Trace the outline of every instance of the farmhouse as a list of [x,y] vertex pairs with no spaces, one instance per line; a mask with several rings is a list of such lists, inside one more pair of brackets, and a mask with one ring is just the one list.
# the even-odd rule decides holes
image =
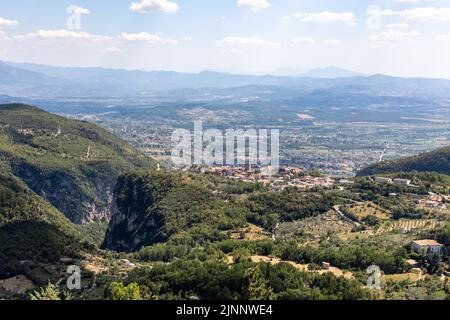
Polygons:
[[409,179],[402,179],[398,178],[393,180],[394,184],[403,185],[411,185],[411,180]]
[[393,182],[392,179],[383,177],[375,177],[375,182],[382,183],[387,183],[391,184]]
[[418,253],[425,254],[441,254],[442,249],[443,245],[439,243],[434,240],[418,240],[413,242],[412,247],[413,250]]

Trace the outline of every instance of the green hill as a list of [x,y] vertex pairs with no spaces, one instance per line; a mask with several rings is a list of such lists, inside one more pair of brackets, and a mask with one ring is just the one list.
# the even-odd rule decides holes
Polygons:
[[358,176],[365,176],[379,174],[403,172],[410,172],[414,171],[421,172],[433,172],[450,175],[450,147],[446,147],[427,153],[421,154],[416,156],[403,158],[398,160],[391,161],[387,161],[372,165],[358,172]]
[[175,239],[185,239],[185,241],[206,241],[222,239],[221,231],[232,229],[245,224],[242,210],[225,201],[224,197],[217,193],[212,192],[214,187],[203,181],[197,176],[192,176],[175,173],[151,172],[132,173],[121,176],[117,184],[111,221],[109,226],[104,245],[106,248],[118,251],[134,251],[143,246]]
[[73,222],[77,224],[97,220],[109,215],[109,210],[113,188],[119,175],[131,169],[154,166],[153,161],[137,152],[132,146],[103,129],[93,124],[68,119],[45,112],[37,108],[20,104],[0,105],[0,170],[17,177],[25,182],[27,186],[62,212]]
[[56,281],[64,269],[60,262],[61,257],[77,257],[80,251],[89,252],[95,250],[93,239],[101,237],[95,224],[89,224],[87,229],[76,224],[99,219],[109,215],[109,208],[115,183],[119,175],[128,170],[143,167],[153,167],[153,161],[138,153],[132,146],[93,124],[67,119],[27,105],[16,104],[12,105],[0,105],[0,279],[22,274],[26,276],[36,284],[45,284],[49,279]]
[[87,245],[77,228],[59,211],[32,191],[21,181],[16,177],[0,172],[0,278],[5,278],[21,274],[25,274],[36,283],[43,283],[48,275],[45,271],[47,264],[57,263],[60,257],[67,252],[67,247],[80,248]]
[[111,219],[105,239],[104,247],[116,251],[136,251],[142,247],[160,243],[204,244],[228,239],[228,233],[246,226],[250,223],[258,225],[268,231],[272,230],[278,223],[297,220],[325,213],[332,208],[332,198],[319,193],[305,193],[293,191],[275,192],[269,191],[259,184],[234,181],[225,178],[187,173],[147,171],[139,171],[122,175],[119,179],[116,188]]

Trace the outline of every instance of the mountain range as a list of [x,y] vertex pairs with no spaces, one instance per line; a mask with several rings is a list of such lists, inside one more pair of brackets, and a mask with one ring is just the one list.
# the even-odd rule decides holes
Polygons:
[[447,95],[450,91],[450,80],[421,78],[404,78],[381,75],[366,76],[350,71],[333,67],[317,69],[296,76],[252,75],[245,75],[206,71],[198,73],[183,73],[164,71],[153,71],[125,70],[98,68],[85,68],[57,67],[34,64],[0,62],[0,92],[5,95],[22,96],[44,96],[48,97],[69,96],[97,96],[148,96],[162,91],[171,90],[209,88],[232,88],[252,85],[265,86],[287,87],[302,90],[339,90],[344,91],[349,89],[375,93],[427,95]]

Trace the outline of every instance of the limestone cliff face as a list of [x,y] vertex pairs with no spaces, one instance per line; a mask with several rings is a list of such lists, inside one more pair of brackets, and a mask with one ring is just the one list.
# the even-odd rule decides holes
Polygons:
[[244,213],[246,208],[239,207],[234,203],[230,203],[230,198],[225,195],[225,188],[221,193],[218,188],[223,186],[218,185],[202,176],[171,172],[150,171],[125,174],[119,178],[115,190],[111,212],[112,216],[103,246],[112,250],[126,252],[134,252],[143,247],[163,242],[172,241],[181,243],[192,242],[199,243],[227,239],[226,231],[242,227],[246,224]]
[[36,193],[45,199],[62,212],[74,223],[80,224],[107,219],[111,216],[112,192],[115,182],[115,177],[119,174],[116,172],[111,172],[109,177],[100,177],[93,174],[85,175],[76,168],[45,170],[25,162],[19,162],[12,165],[14,175],[20,178]]
[[17,177],[38,195],[49,202],[73,222],[79,224],[105,219],[111,215],[112,193],[118,176],[130,170],[154,167],[154,162],[136,150],[133,146],[94,124],[65,118],[45,112],[35,107],[20,104],[0,105],[0,164],[0,171]]
[[142,246],[149,245],[158,241],[163,235],[161,228],[165,225],[165,221],[163,213],[155,207],[164,196],[177,182],[175,176],[164,174],[153,173],[151,174],[129,174],[119,177],[114,193],[111,211],[111,219],[103,246],[114,251],[127,252],[137,251]]

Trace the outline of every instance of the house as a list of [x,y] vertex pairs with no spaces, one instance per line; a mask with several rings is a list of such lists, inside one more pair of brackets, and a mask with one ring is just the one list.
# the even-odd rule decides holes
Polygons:
[[413,259],[410,259],[406,260],[406,262],[408,265],[410,269],[415,269],[420,268],[420,263],[417,261]]
[[393,180],[393,183],[399,185],[409,185],[407,186],[411,185],[411,180],[409,179],[402,179],[398,178]]
[[412,247],[413,250],[418,253],[425,254],[441,254],[442,248],[443,250],[443,245],[434,240],[418,240],[413,242]]
[[396,197],[399,196],[395,193],[389,193],[389,197]]
[[375,177],[375,182],[382,183],[387,183],[391,184],[393,182],[392,179],[383,177]]
[[123,267],[132,268],[134,268],[136,265],[135,264],[130,262],[129,260],[125,259],[120,259],[119,261]]

